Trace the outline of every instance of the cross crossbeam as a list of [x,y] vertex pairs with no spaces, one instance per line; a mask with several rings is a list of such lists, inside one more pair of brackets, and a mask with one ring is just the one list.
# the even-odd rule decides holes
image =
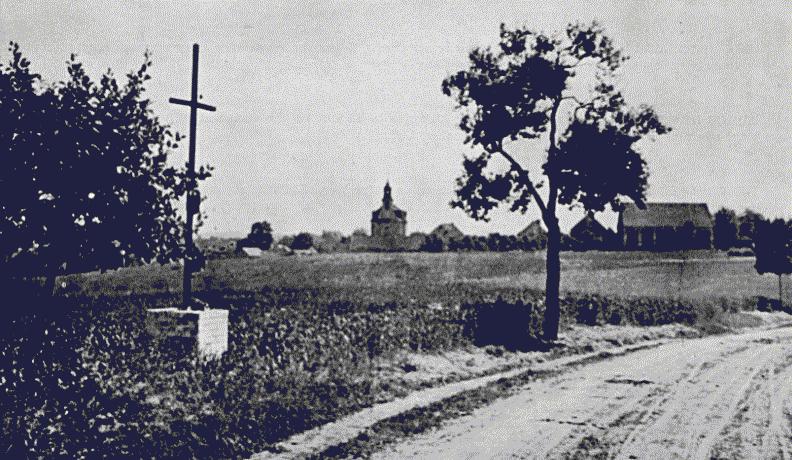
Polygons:
[[173,98],[169,98],[169,102],[174,104],[187,106],[190,107],[194,107],[197,109],[205,110],[213,112],[216,111],[216,107],[205,104],[197,101],[189,100],[185,100],[171,97]]
[[189,150],[187,164],[187,172],[192,188],[187,191],[185,233],[185,251],[183,273],[183,296],[182,303],[185,308],[193,307],[192,290],[192,275],[194,267],[192,256],[194,251],[193,244],[193,228],[194,214],[199,211],[199,199],[197,199],[197,187],[192,179],[195,175],[195,151],[196,145],[197,111],[204,110],[212,112],[216,111],[216,107],[199,102],[198,83],[198,72],[199,44],[193,44],[191,99],[187,100],[170,97],[169,102],[175,104],[190,107]]

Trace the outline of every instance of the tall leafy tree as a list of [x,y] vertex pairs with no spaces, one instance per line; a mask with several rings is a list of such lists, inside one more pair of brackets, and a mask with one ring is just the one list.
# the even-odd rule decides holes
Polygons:
[[779,303],[783,306],[782,286],[782,274],[792,274],[792,226],[781,219],[777,219],[771,222],[766,220],[759,220],[755,230],[754,249],[756,258],[755,267],[759,274],[772,273],[778,276],[778,287]]
[[[493,209],[506,203],[511,211],[525,213],[533,202],[538,208],[548,232],[546,269],[546,307],[542,334],[549,340],[556,340],[559,326],[560,244],[561,236],[558,220],[558,206],[581,206],[588,211],[602,211],[607,205],[617,210],[627,198],[643,206],[647,185],[646,165],[636,144],[647,135],[667,133],[670,129],[660,122],[654,110],[649,106],[629,107],[614,84],[614,75],[626,58],[597,22],[589,24],[570,24],[562,33],[548,34],[523,28],[508,29],[501,24],[499,44],[495,47],[476,48],[469,55],[470,66],[446,78],[442,84],[443,93],[454,98],[462,115],[460,127],[466,134],[466,141],[478,153],[463,160],[464,173],[457,181],[456,198],[452,203],[475,219],[486,220]],[[527,161],[514,146],[516,141],[539,138],[545,145],[534,153],[544,155],[541,170],[528,172]],[[587,78],[576,78],[581,71],[591,77],[583,98],[578,88]]]
[[109,69],[98,81],[91,79],[73,54],[68,60],[68,81],[48,85],[30,70],[30,62],[23,57],[18,45],[11,43],[11,60],[0,68],[0,213],[0,272],[8,276],[46,276],[50,290],[57,274],[118,266],[126,256],[144,261],[172,259],[196,248],[183,248],[184,223],[176,211],[180,195],[210,174],[209,168],[202,166],[191,181],[184,169],[170,166],[167,161],[182,138],[155,115],[145,93],[145,82],[151,78],[149,72],[152,62],[147,52],[139,69],[126,75],[126,80],[119,82]]

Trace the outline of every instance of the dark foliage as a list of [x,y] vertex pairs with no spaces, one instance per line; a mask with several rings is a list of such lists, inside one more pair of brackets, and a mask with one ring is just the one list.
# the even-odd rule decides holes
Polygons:
[[744,241],[753,242],[755,241],[760,223],[767,220],[762,214],[753,211],[747,208],[737,219],[738,229],[738,238]]
[[777,219],[773,221],[760,221],[757,227],[754,242],[754,251],[756,258],[755,268],[759,274],[772,273],[778,276],[779,301],[783,306],[782,291],[782,274],[792,274],[792,223],[788,223],[781,219]]
[[266,251],[270,249],[273,243],[272,227],[268,221],[261,221],[253,224],[249,233],[246,237],[237,242],[237,251],[244,247],[255,247]]
[[726,208],[722,208],[714,215],[713,238],[713,244],[716,249],[727,250],[736,246],[738,237],[738,225],[736,213],[732,210]]
[[445,249],[443,240],[436,235],[430,233],[425,239],[423,243],[420,248],[421,251],[430,252],[441,252]]
[[312,248],[314,244],[313,236],[309,233],[300,233],[295,236],[293,241],[291,243],[290,248],[296,250],[304,250]]
[[[175,209],[179,197],[194,186],[183,169],[168,166],[167,159],[182,138],[154,115],[144,87],[152,61],[147,53],[139,70],[127,74],[125,82],[119,82],[109,70],[97,81],[92,80],[73,54],[68,63],[69,80],[49,85],[31,71],[29,61],[22,56],[18,45],[11,43],[11,61],[0,66],[0,270],[4,275],[49,275],[120,266],[130,259],[167,261],[180,255],[183,225]],[[209,176],[209,169],[202,166],[195,177],[196,182]]]

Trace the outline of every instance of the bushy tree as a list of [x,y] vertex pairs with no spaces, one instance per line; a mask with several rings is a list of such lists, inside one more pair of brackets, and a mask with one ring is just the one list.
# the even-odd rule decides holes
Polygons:
[[[618,210],[625,198],[643,206],[647,185],[646,165],[636,145],[644,136],[669,132],[651,107],[630,108],[614,85],[613,76],[626,58],[595,21],[590,25],[570,24],[563,32],[550,35],[523,28],[508,29],[502,23],[498,47],[476,48],[469,54],[470,66],[443,80],[443,93],[454,98],[462,115],[460,127],[466,134],[466,142],[479,152],[463,161],[464,173],[457,181],[456,198],[452,203],[475,219],[487,220],[491,210],[504,203],[509,205],[511,211],[526,213],[532,201],[537,205],[548,233],[546,287],[546,308],[542,333],[547,340],[556,340],[559,326],[560,238],[558,206],[580,206],[589,211],[602,211],[607,205]],[[540,138],[546,141],[541,171],[529,172],[519,150],[510,145],[515,141]],[[578,72],[591,70],[594,84],[585,100],[580,100],[572,85]]]
[[792,274],[792,227],[781,219],[777,219],[771,222],[764,220],[759,222],[756,228],[756,237],[754,241],[754,250],[756,258],[755,267],[759,274],[772,273],[778,275],[779,302],[783,307],[782,284],[782,274]]
[[421,251],[430,252],[442,252],[444,249],[444,243],[442,239],[438,236],[434,234],[429,234],[425,239],[420,249]]
[[296,250],[304,250],[312,248],[314,244],[313,237],[310,233],[304,233],[304,232],[296,235],[291,243],[291,249]]
[[[176,212],[179,196],[194,185],[183,168],[168,166],[167,159],[182,138],[156,117],[145,94],[144,84],[150,77],[151,56],[146,52],[142,66],[120,83],[109,70],[97,81],[92,80],[73,54],[68,60],[68,81],[48,85],[30,69],[30,62],[23,57],[17,44],[11,43],[11,60],[0,67],[0,272],[7,276],[47,276],[50,292],[58,274],[119,266],[125,256],[144,261],[168,261],[183,254],[183,221]],[[197,182],[209,176],[209,168],[202,167],[194,177]]]
[[735,211],[726,208],[722,208],[715,214],[713,232],[713,242],[716,249],[727,250],[736,246],[738,233],[737,218]]
[[767,220],[761,213],[757,213],[750,209],[746,209],[737,219],[738,227],[738,235],[740,239],[751,241],[751,242],[755,242],[758,229],[761,223]]
[[259,222],[252,224],[251,229],[248,235],[237,243],[237,248],[239,251],[243,247],[255,247],[266,251],[270,249],[273,243],[272,227],[270,223],[266,221]]

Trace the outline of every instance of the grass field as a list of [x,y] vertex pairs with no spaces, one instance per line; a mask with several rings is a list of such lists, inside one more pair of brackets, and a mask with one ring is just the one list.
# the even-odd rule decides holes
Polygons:
[[[383,295],[442,290],[449,286],[463,285],[472,287],[544,289],[544,252],[511,252],[506,253],[397,253],[393,254],[369,253],[322,254],[308,257],[287,257],[271,254],[255,259],[226,259],[209,261],[206,270],[195,277],[198,289],[228,289],[236,291],[256,291],[266,286],[275,287],[314,288],[329,287],[381,291]],[[777,278],[773,275],[758,275],[754,269],[752,258],[735,258],[707,250],[682,253],[608,252],[562,253],[561,289],[566,292],[628,297],[672,298],[692,301],[703,300],[750,301],[757,296],[778,297]],[[95,273],[71,276],[64,279],[66,291],[86,293],[132,292],[136,293],[179,292],[181,285],[179,266],[145,266],[129,268],[102,274]],[[784,291],[785,298],[792,298],[792,283],[787,282]]]

